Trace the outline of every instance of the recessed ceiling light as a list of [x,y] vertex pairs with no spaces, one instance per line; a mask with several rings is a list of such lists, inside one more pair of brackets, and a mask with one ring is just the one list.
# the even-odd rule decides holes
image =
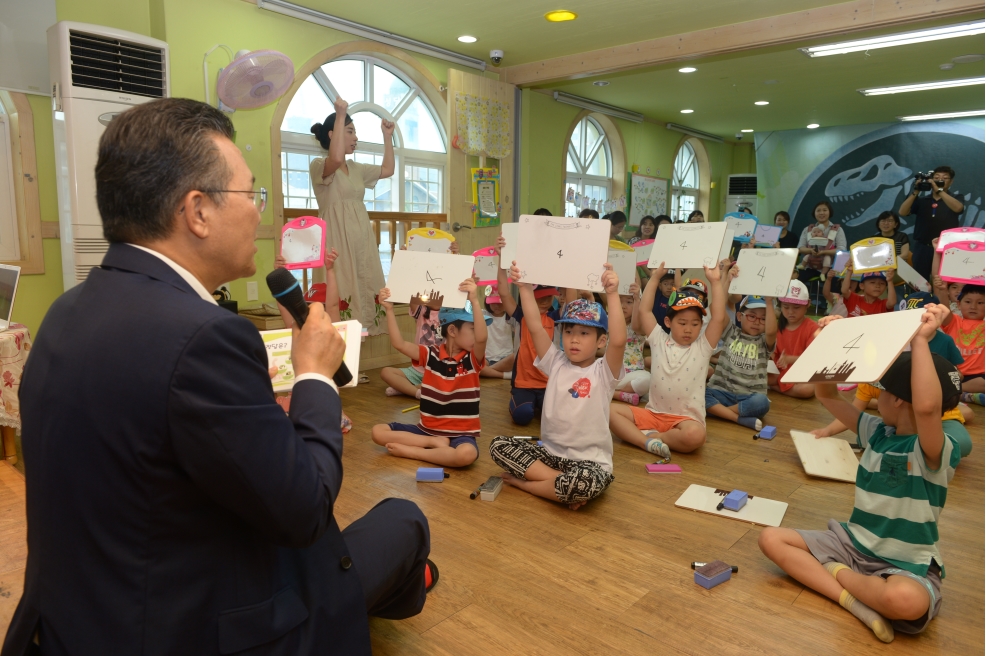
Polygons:
[[457,41],[464,43],[474,43],[478,40],[476,37],[468,35],[465,35],[458,37]]
[[677,70],[682,73],[688,73],[695,72],[697,69],[694,67],[684,67]]
[[760,100],[762,101],[755,101],[754,105],[761,106],[769,105],[769,101],[764,101]]
[[967,78],[921,83],[869,89],[859,89],[857,90],[865,96],[870,96],[885,95],[917,91],[941,89],[956,87],[979,85],[986,84],[986,77],[977,77],[975,78]]
[[605,81],[602,80],[593,82],[593,86],[604,87],[610,85],[610,81]]
[[799,49],[810,57],[816,57],[840,54],[937,40],[951,38],[984,34],[986,30],[986,21],[978,21],[890,35]]
[[755,131],[752,129],[741,129],[741,132],[744,133],[751,133]]
[[986,110],[975,110],[971,111],[966,111],[945,113],[921,115],[905,116],[896,117],[901,121],[913,121],[930,120],[979,116],[986,115]]
[[821,126],[818,125],[820,124],[814,123],[807,125],[807,129],[815,129]]
[[556,10],[547,13],[544,15],[545,19],[551,22],[562,22],[574,20],[578,18],[578,14],[568,10]]
[[690,109],[684,109],[679,111],[681,112],[679,113],[688,114],[693,113],[694,110]]

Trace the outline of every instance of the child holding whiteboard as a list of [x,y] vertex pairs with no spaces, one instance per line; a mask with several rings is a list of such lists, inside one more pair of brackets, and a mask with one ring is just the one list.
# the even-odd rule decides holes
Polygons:
[[[986,386],[984,360],[984,297],[984,285],[965,284],[959,294],[958,299],[961,316],[948,315],[943,322],[941,329],[952,338],[965,360],[958,368],[963,377],[962,386],[962,401],[983,405]],[[933,280],[936,293],[943,304],[948,298],[944,283],[938,275],[933,275]]]
[[[408,315],[415,320],[415,343],[424,347],[440,346],[443,341],[440,328],[439,317],[441,306],[441,298],[432,298],[426,303],[422,303],[419,297],[415,297],[410,300]],[[393,367],[384,367],[380,373],[381,378],[388,386],[385,391],[386,396],[393,396],[404,395],[420,399],[421,392],[420,388],[424,373],[424,366],[413,365],[401,368]]]
[[[389,289],[380,290],[379,299],[386,312],[388,330],[392,346],[424,368],[420,399],[420,418],[418,425],[395,423],[373,425],[371,436],[375,443],[385,446],[391,455],[425,461],[443,466],[462,467],[473,463],[478,457],[477,439],[480,433],[479,405],[480,397],[479,373],[485,365],[485,354],[487,338],[487,322],[481,310],[475,280],[469,278],[460,283],[459,290],[467,292],[469,299],[464,309],[442,308],[439,319],[444,343],[438,347],[410,343],[404,340],[394,314]],[[474,321],[473,307],[478,314],[479,321]]]
[[[887,278],[884,272],[869,272],[863,274],[860,284],[861,294],[851,292],[853,265],[851,257],[844,272],[841,291],[849,317],[862,316],[893,311],[897,303],[896,290],[892,285],[888,285]],[[887,299],[881,299],[885,291]]]
[[663,458],[669,458],[671,450],[686,453],[696,450],[705,443],[706,434],[704,401],[706,371],[710,358],[727,322],[725,306],[726,289],[714,289],[722,274],[722,268],[704,269],[710,282],[712,318],[703,333],[705,308],[693,291],[673,292],[665,321],[669,333],[658,326],[651,309],[665,270],[663,264],[651,274],[638,309],[639,325],[648,337],[651,353],[651,383],[648,403],[644,409],[617,403],[611,405],[610,427],[614,434],[622,440]]
[[480,371],[480,376],[502,379],[511,379],[513,365],[515,357],[514,338],[516,323],[505,311],[497,284],[487,287],[490,293],[485,299],[485,305],[492,319],[488,327],[487,354],[487,366]]
[[792,280],[785,295],[779,299],[781,315],[778,319],[778,330],[775,347],[772,358],[778,369],[779,374],[768,374],[768,385],[770,389],[795,398],[810,398],[814,396],[814,384],[806,383],[784,383],[780,380],[787,371],[810,344],[817,329],[817,323],[806,316],[810,299],[807,286],[799,280]]
[[[842,606],[863,622],[883,643],[893,641],[895,631],[913,634],[922,632],[941,609],[941,582],[946,573],[938,547],[940,514],[960,457],[958,445],[942,430],[942,411],[956,407],[961,392],[960,378],[955,367],[929,350],[929,342],[949,313],[945,305],[927,305],[920,327],[911,341],[911,351],[903,353],[880,379],[879,417],[864,413],[841,397],[834,383],[816,383],[816,396],[837,419],[857,433],[857,444],[864,449],[858,465],[854,508],[846,524],[829,519],[826,532],[766,527],[758,537],[761,551],[792,578]],[[818,322],[822,328],[840,317],[825,317]]]
[[619,296],[625,322],[632,327],[627,327],[627,342],[624,351],[624,376],[613,393],[613,399],[635,406],[647,395],[650,386],[651,374],[645,367],[645,359],[643,353],[643,346],[646,338],[635,331],[639,329],[639,284],[636,282],[629,287],[629,294]]
[[[626,339],[626,327],[618,293],[619,279],[608,263],[601,280],[606,293],[609,315],[598,302],[578,299],[568,303],[557,322],[562,328],[563,350],[556,347],[539,319],[542,313],[531,284],[519,283],[520,271],[515,262],[511,269],[511,277],[520,289],[521,304],[537,354],[535,364],[548,378],[541,425],[541,447],[506,435],[492,439],[490,450],[493,460],[505,469],[503,482],[538,496],[567,505],[573,511],[602,494],[613,479],[613,444],[609,429],[610,397],[623,374],[623,356]],[[605,346],[605,356],[597,359],[596,350]]]

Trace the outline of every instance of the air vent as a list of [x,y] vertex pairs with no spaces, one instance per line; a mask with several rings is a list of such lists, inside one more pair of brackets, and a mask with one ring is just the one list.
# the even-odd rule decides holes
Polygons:
[[733,175],[729,177],[727,195],[757,195],[757,178],[754,174],[749,176],[743,175]]
[[100,255],[105,254],[108,250],[109,244],[106,240],[97,238],[76,238],[76,252],[88,254],[96,254]]
[[161,49],[133,44],[118,40],[70,30],[72,82],[73,86],[158,98],[165,97],[165,69],[164,54]]
[[85,281],[92,270],[93,269],[98,267],[95,265],[84,265],[76,264],[76,279],[77,283],[81,283]]

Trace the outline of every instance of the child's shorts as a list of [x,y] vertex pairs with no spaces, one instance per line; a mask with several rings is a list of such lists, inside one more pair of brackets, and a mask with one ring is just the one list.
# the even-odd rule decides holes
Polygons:
[[[417,425],[394,422],[387,425],[392,431],[401,431],[426,436],[437,436],[426,432]],[[450,441],[449,447],[456,448],[463,444],[471,444],[476,450],[478,455],[478,445],[475,437],[468,435],[461,435],[457,436],[438,436],[441,437],[447,437]]]
[[555,478],[555,495],[560,502],[567,504],[586,502],[601,495],[613,480],[614,476],[595,461],[587,460],[577,461],[552,455],[542,446],[508,436],[497,436],[491,441],[490,452],[494,462],[515,476],[522,478],[535,461],[541,461],[549,467],[563,473]]
[[827,531],[796,530],[805,541],[812,555],[823,564],[834,561],[847,565],[855,572],[865,575],[879,576],[885,579],[892,575],[907,576],[921,584],[929,594],[930,600],[928,612],[923,616],[915,620],[892,620],[894,631],[911,634],[921,633],[939,612],[942,603],[940,570],[938,564],[933,561],[925,578],[893,566],[884,560],[866,555],[855,548],[849,535],[843,526],[833,519],[829,519]]
[[642,431],[655,431],[662,433],[669,431],[679,424],[685,421],[695,421],[694,418],[665,413],[655,413],[645,408],[630,406],[635,426]]
[[738,394],[715,388],[707,387],[705,394],[706,409],[716,405],[731,406],[738,405],[738,416],[743,417],[763,417],[770,410],[770,403],[767,395],[758,393]]
[[413,367],[400,368],[400,370],[409,382],[416,387],[420,387],[423,379],[423,372],[418,370]]
[[977,374],[965,375],[962,381],[964,383],[969,382],[976,379],[981,379],[986,377],[983,373],[975,373]]

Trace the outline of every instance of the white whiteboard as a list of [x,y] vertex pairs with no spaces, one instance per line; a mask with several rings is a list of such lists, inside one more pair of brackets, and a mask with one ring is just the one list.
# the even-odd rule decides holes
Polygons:
[[658,268],[663,261],[666,268],[698,268],[715,266],[722,249],[727,225],[724,221],[711,223],[686,223],[662,224],[658,229],[648,264],[648,268]]
[[610,235],[610,222],[600,220],[530,215],[522,215],[519,220],[517,255],[516,259],[521,272],[521,282],[602,292],[601,279],[607,258]]
[[945,249],[941,257],[939,275],[943,281],[982,285],[986,279],[986,258],[984,258],[984,245],[979,242],[965,241],[967,242],[954,242]]
[[738,276],[730,281],[729,294],[756,295],[776,298],[784,295],[790,285],[792,273],[797,262],[798,249],[756,249],[749,248],[740,250],[737,262],[740,272]]
[[639,225],[641,219],[645,216],[656,216],[662,214],[668,214],[668,180],[635,174],[631,174],[630,191],[630,204],[628,220],[630,225]]
[[630,293],[629,288],[635,282],[636,266],[636,260],[637,256],[635,251],[608,249],[608,261],[612,266],[619,279],[618,293],[621,295],[626,295]]
[[924,310],[915,309],[868,315],[833,321],[823,329],[781,379],[783,383],[816,382],[841,383],[871,383],[880,379],[918,330]]
[[387,283],[391,293],[391,302],[408,303],[415,296],[434,298],[439,296],[444,297],[442,307],[464,308],[467,298],[467,294],[458,290],[459,285],[473,274],[474,259],[473,255],[458,255],[454,254],[397,250],[394,255]]
[[504,238],[507,244],[501,249],[500,262],[500,268],[505,269],[509,269],[513,261],[517,259],[517,248],[519,233],[519,223],[503,223],[501,226],[501,234]]

